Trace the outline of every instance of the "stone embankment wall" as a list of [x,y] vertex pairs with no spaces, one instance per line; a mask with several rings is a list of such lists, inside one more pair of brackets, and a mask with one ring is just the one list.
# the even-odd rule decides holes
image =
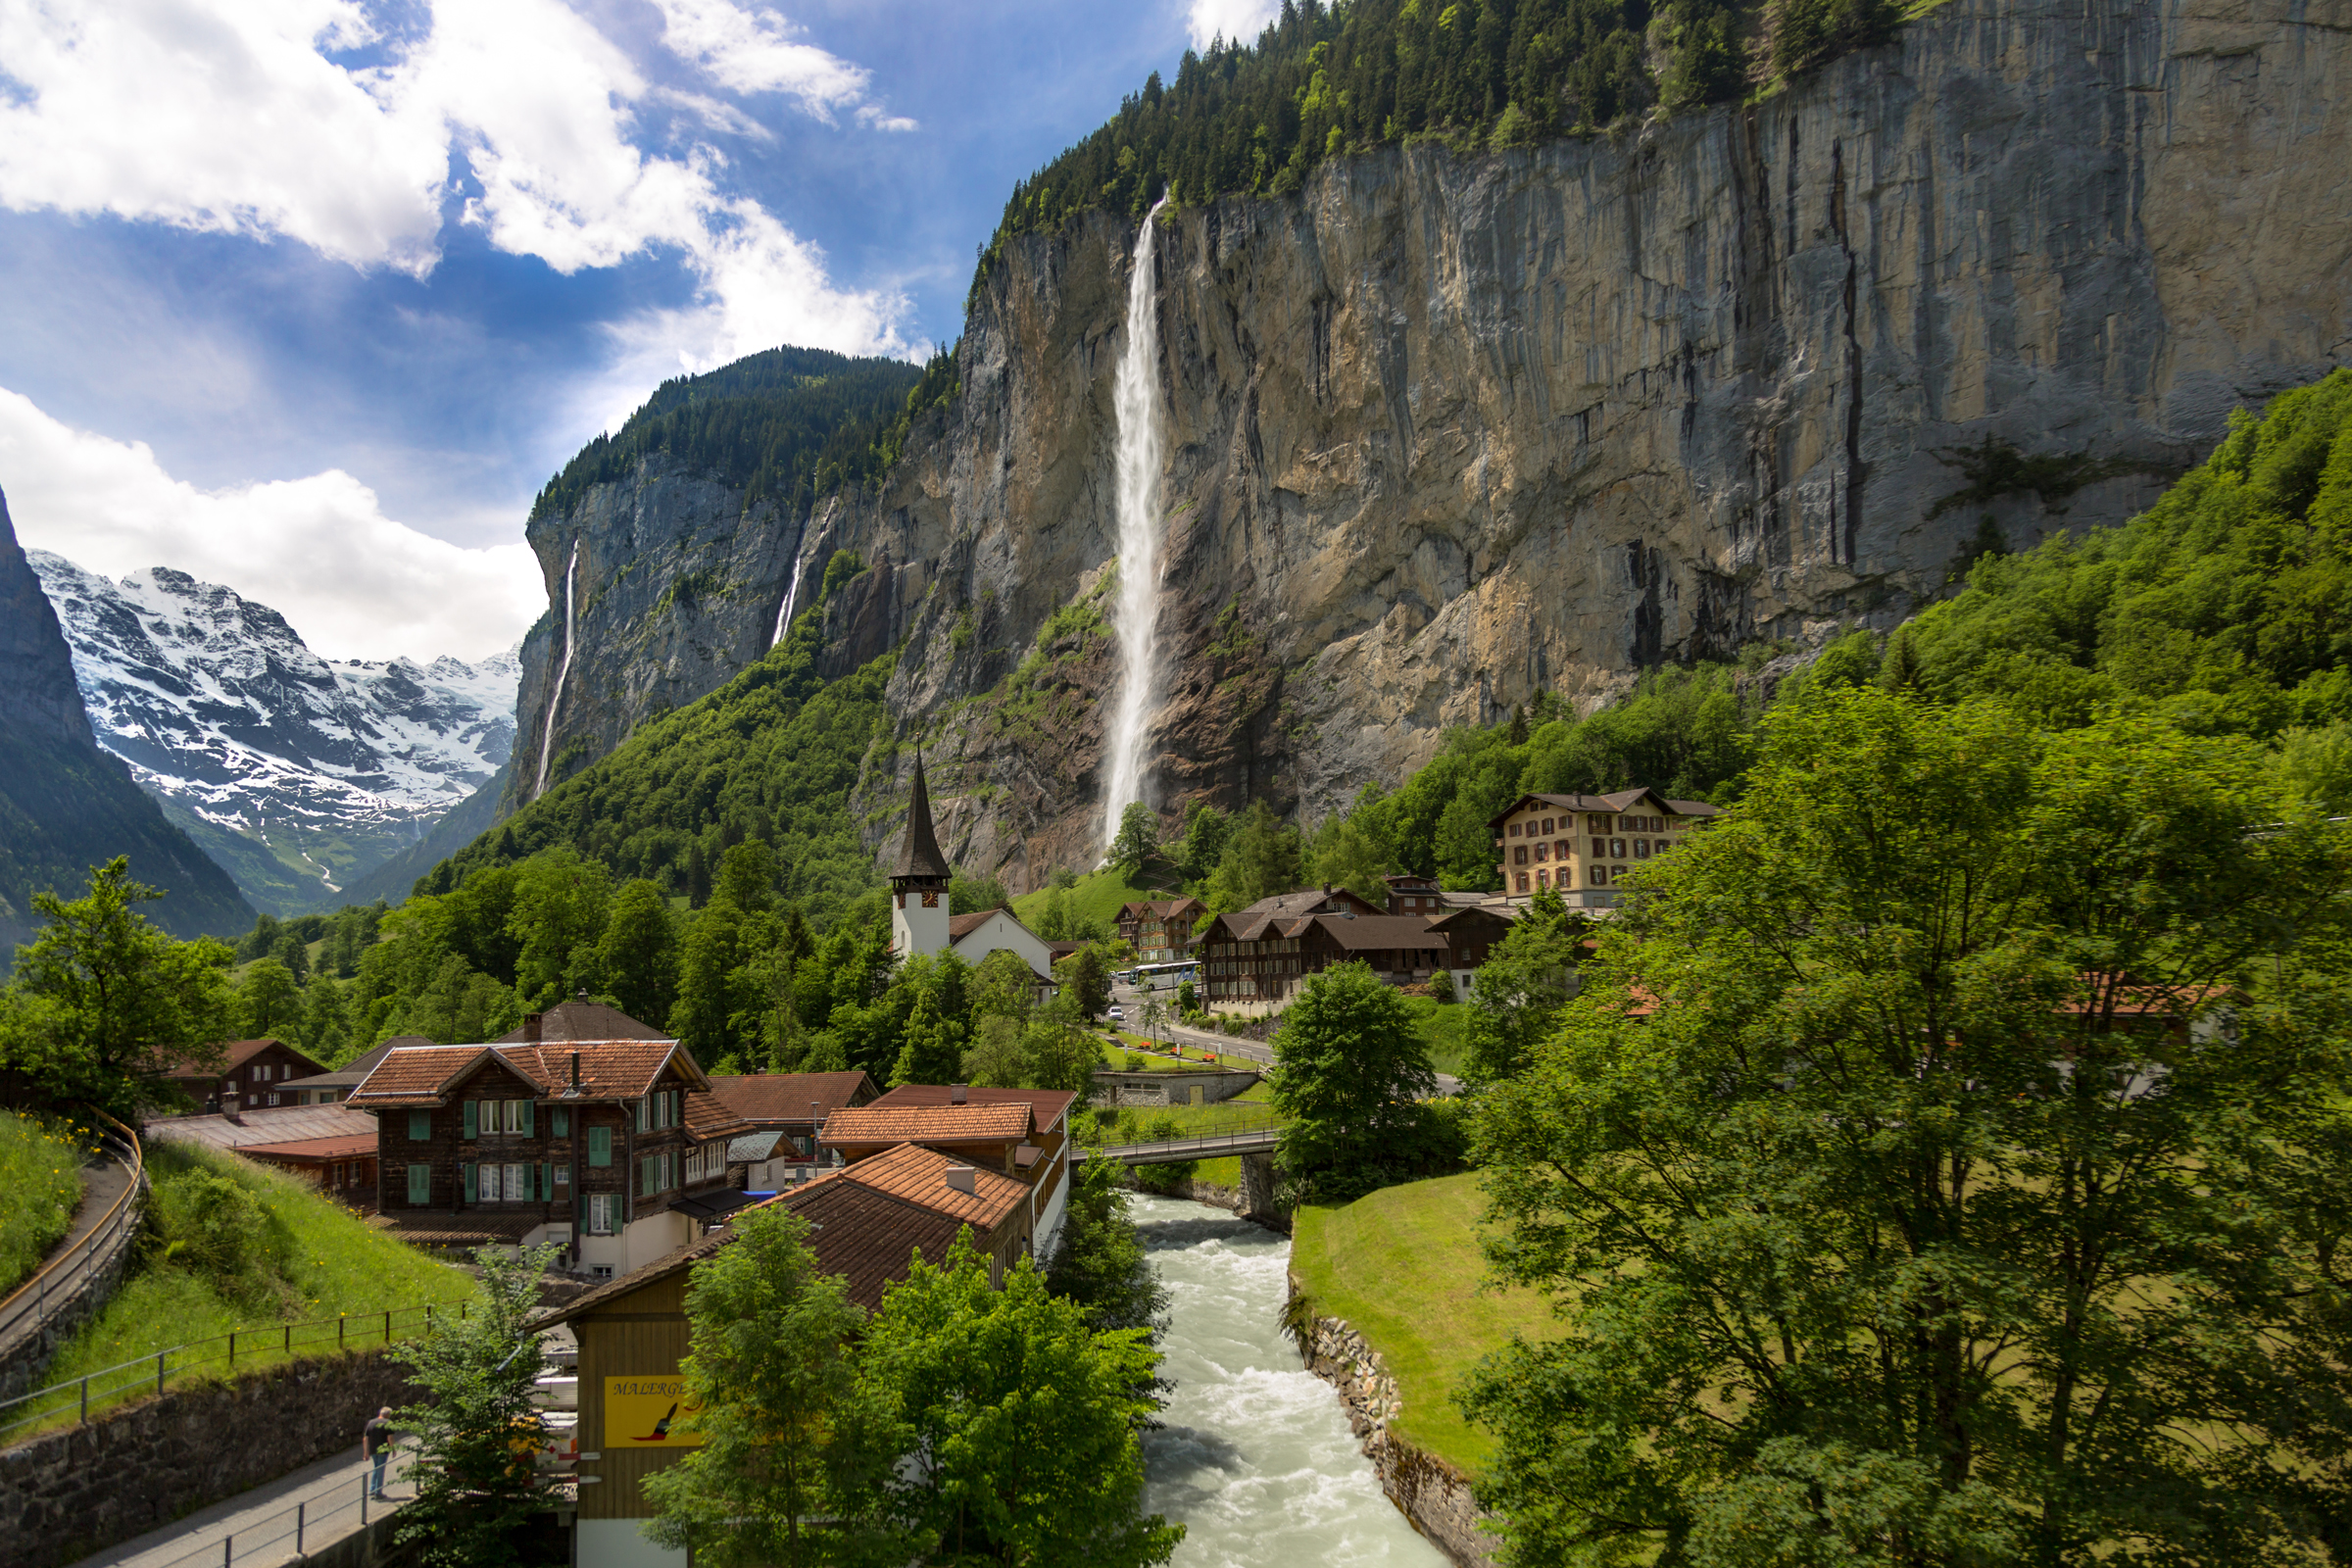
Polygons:
[[1107,1106],[1159,1107],[1174,1104],[1221,1102],[1244,1093],[1260,1081],[1260,1074],[1251,1070],[1186,1072],[1099,1070],[1093,1074],[1093,1104]]
[[16,1568],[57,1568],[346,1448],[356,1456],[363,1423],[382,1405],[411,1403],[419,1396],[404,1369],[378,1352],[294,1362],[225,1383],[184,1389],[111,1411],[87,1425],[39,1436],[0,1450],[0,1560]]
[[1487,1517],[1477,1506],[1466,1476],[1394,1434],[1390,1425],[1404,1407],[1401,1393],[1379,1355],[1347,1321],[1313,1314],[1294,1274],[1289,1282],[1293,1307],[1306,1306],[1292,1321],[1309,1371],[1333,1385],[1347,1409],[1349,1422],[1389,1495],[1415,1528],[1462,1568],[1494,1568],[1498,1561],[1499,1538],[1481,1526]]

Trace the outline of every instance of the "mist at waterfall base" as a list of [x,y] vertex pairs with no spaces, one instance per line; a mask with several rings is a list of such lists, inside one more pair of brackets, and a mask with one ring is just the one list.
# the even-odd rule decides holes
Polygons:
[[1133,1210],[1153,1263],[1171,1294],[1171,1325],[1162,1340],[1163,1375],[1176,1383],[1158,1431],[1146,1434],[1147,1508],[1188,1527],[1172,1568],[1310,1568],[1314,1565],[1394,1564],[1411,1568],[1447,1568],[1445,1556],[1417,1534],[1386,1495],[1354,1437],[1334,1389],[1307,1371],[1279,1323],[1286,1291],[1289,1240],[1214,1207],[1137,1194]]
[[1111,842],[1127,805],[1144,798],[1144,732],[1157,687],[1156,614],[1158,607],[1161,460],[1154,241],[1157,216],[1166,203],[1164,195],[1143,221],[1134,252],[1126,311],[1126,342],[1115,372],[1114,405],[1116,423],[1115,498],[1118,540],[1118,593],[1112,616],[1121,656],[1121,684],[1109,731],[1109,771],[1105,796],[1103,843]]

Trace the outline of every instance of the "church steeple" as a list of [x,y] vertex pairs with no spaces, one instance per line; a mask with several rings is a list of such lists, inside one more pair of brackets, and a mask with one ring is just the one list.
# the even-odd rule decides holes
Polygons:
[[929,804],[927,782],[918,746],[905,836],[892,872],[894,950],[904,957],[945,951],[950,941],[948,887],[953,873],[937,840]]

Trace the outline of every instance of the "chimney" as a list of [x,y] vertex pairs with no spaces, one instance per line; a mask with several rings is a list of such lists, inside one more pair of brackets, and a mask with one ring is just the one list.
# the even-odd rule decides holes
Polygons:
[[951,1104],[962,1105],[968,1102],[968,1086],[961,1084],[951,1085]]
[[975,1168],[968,1166],[957,1165],[950,1167],[945,1176],[946,1183],[951,1189],[968,1195],[976,1196],[976,1183]]
[[575,1093],[579,1088],[579,1053],[575,1050],[568,1054],[568,1088]]
[[536,1045],[543,1042],[543,1014],[539,1012],[529,1012],[523,1015],[522,1030],[524,1043]]

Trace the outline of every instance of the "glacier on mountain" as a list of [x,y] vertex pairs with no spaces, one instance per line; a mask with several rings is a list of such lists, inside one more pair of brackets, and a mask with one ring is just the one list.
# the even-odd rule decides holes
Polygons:
[[514,650],[469,664],[455,659],[332,662],[318,657],[277,611],[168,567],[147,568],[114,581],[50,552],[30,551],[27,558],[59,616],[95,736],[230,875],[256,906],[283,914],[335,904],[342,887],[423,836],[444,813],[493,776],[514,749],[518,662]]

